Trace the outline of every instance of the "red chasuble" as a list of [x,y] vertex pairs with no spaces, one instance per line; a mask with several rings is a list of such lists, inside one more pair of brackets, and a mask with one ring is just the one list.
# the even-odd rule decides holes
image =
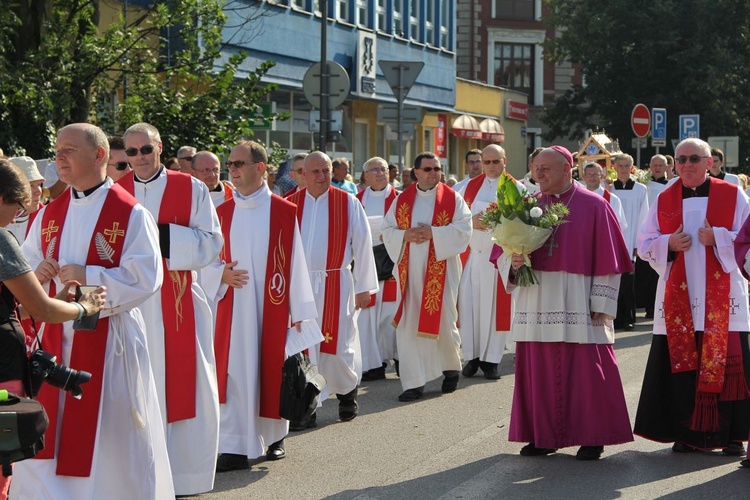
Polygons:
[[[719,429],[717,399],[724,390],[725,379],[731,364],[737,364],[737,359],[728,364],[728,349],[733,357],[741,353],[738,346],[730,346],[731,338],[738,335],[729,335],[729,311],[730,275],[724,272],[712,249],[706,248],[706,301],[703,339],[700,357],[696,346],[694,327],[688,289],[684,253],[678,251],[667,278],[664,297],[665,307],[665,321],[672,373],[698,370],[695,410],[691,429],[699,431],[715,431]],[[710,185],[706,218],[711,226],[731,229],[734,218],[737,193],[737,186],[710,178]],[[658,223],[662,234],[673,234],[682,223],[682,181],[678,180],[666,189],[659,197]]]
[[[110,318],[99,319],[96,331],[75,331],[70,361],[62,358],[62,324],[49,324],[44,328],[43,349],[57,356],[57,362],[92,374],[91,380],[85,385],[84,397],[76,399],[66,392],[58,453],[57,474],[87,478],[90,474],[96,436],[104,372],[104,365]],[[95,226],[86,261],[86,265],[114,268],[119,266],[131,213],[137,201],[119,186],[113,185],[109,190]],[[59,243],[71,198],[71,189],[67,189],[47,207],[42,217],[42,250],[45,256],[59,260]],[[43,383],[39,397],[49,416],[50,424],[45,435],[45,448],[36,458],[47,459],[54,458],[59,404],[59,389]]]
[[[321,327],[324,338],[320,348],[320,352],[335,355],[337,352],[339,325],[340,287],[340,275],[345,253],[349,223],[348,216],[348,193],[335,187],[329,187],[328,194],[328,244],[326,266],[326,273],[323,315]],[[301,227],[307,188],[303,188],[287,199],[297,205],[297,218]]]
[[[383,282],[383,302],[395,302],[397,291],[395,277],[391,277]],[[396,190],[388,184],[385,189],[389,189],[390,193],[385,197],[384,206],[384,213],[386,215],[391,205],[397,196]],[[367,189],[361,191],[356,195],[357,199],[361,202],[364,208],[364,195]],[[366,307],[373,307],[376,303],[376,293],[370,296],[370,301]]]
[[[511,327],[511,295],[506,291],[502,279],[498,277],[497,281],[496,300],[496,323],[495,327],[496,331],[509,331]],[[468,182],[464,195],[464,199],[470,209],[487,175],[483,173]],[[470,252],[470,246],[467,246],[466,251],[460,255],[464,267]],[[501,175],[506,175],[505,172]]]
[[[447,261],[437,261],[433,240],[429,244],[427,268],[425,273],[417,335],[429,338],[437,339],[439,334],[444,290],[447,268]],[[437,227],[446,226],[452,222],[455,212],[455,205],[456,201],[454,191],[441,182],[436,185],[436,198],[431,225]],[[412,212],[417,193],[417,186],[415,182],[400,194],[396,202],[396,219],[399,229],[406,230],[411,228]],[[409,255],[411,245],[409,241],[405,246],[402,258],[398,265],[401,294],[401,300],[394,321],[397,326],[403,313],[404,300],[407,287]]]
[[[286,336],[290,319],[289,290],[291,264],[297,206],[272,193],[271,197],[270,228],[264,288],[263,321],[261,336],[260,365],[260,417],[280,419],[279,411],[282,368],[285,357]],[[234,303],[234,289],[230,286],[218,304],[215,339],[214,344],[215,350],[220,403],[226,403],[227,380],[232,318]],[[232,262],[231,247],[231,233],[232,221],[236,205],[233,198],[219,206],[217,210],[224,238],[224,245],[220,257],[223,262]]]
[[[162,259],[165,272],[161,290],[161,300],[164,328],[166,411],[168,423],[194,418],[196,414],[196,365],[197,361],[195,316],[192,292],[192,270],[169,270],[167,259]],[[192,204],[192,179],[191,175],[165,169],[167,180],[157,220],[158,224],[173,224],[190,228],[190,215]],[[132,170],[118,181],[129,193],[134,194],[134,173]]]

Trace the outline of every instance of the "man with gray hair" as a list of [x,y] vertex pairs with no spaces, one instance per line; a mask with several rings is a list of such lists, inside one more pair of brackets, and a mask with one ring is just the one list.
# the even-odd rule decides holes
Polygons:
[[284,193],[283,197],[288,198],[306,187],[307,183],[304,173],[304,163],[305,159],[308,155],[308,153],[297,153],[289,160],[290,168],[288,175],[296,184],[293,188]]
[[690,138],[679,143],[675,151],[676,166],[679,178],[657,197],[638,233],[638,252],[659,274],[652,341],[633,431],[644,438],[663,443],[673,442],[673,452],[720,449],[727,455],[739,456],[744,453],[743,443],[750,429],[750,402],[747,383],[750,379],[748,337],[750,318],[748,307],[747,282],[742,273],[749,269],[747,258],[749,240],[742,226],[750,214],[750,203],[744,191],[737,186],[708,176],[708,171],[712,164],[710,145],[700,139]]
[[191,174],[192,166],[192,160],[197,151],[196,147],[188,146],[183,146],[178,149],[176,156],[178,160],[180,167],[180,171],[184,173]]
[[366,187],[357,196],[364,208],[372,237],[373,252],[380,290],[372,297],[369,305],[361,310],[357,322],[359,330],[362,355],[363,374],[362,381],[384,379],[388,360],[393,359],[398,368],[398,359],[396,346],[395,329],[392,323],[396,310],[396,283],[393,273],[394,265],[388,254],[382,239],[383,219],[398,194],[396,190],[389,182],[388,164],[382,157],[372,157],[363,166]]
[[165,277],[160,293],[152,296],[141,308],[148,330],[148,345],[160,400],[176,495],[200,494],[213,488],[218,441],[219,409],[213,346],[213,319],[210,307],[203,290],[197,281],[197,271],[214,262],[222,248],[223,240],[217,215],[205,183],[187,174],[168,170],[161,164],[160,157],[163,147],[158,130],[148,123],[137,123],[124,132],[125,147],[134,172],[117,181],[152,213],[158,224],[160,248],[165,270]]
[[33,459],[16,463],[11,495],[15,498],[174,498],[174,491],[160,414],[158,396],[150,364],[146,330],[138,307],[160,288],[163,275],[156,224],[147,210],[107,177],[106,167],[109,150],[106,134],[94,125],[76,122],[59,130],[55,150],[60,179],[70,187],[40,211],[21,250],[52,297],[66,283],[76,281],[83,285],[107,287],[107,305],[101,309],[95,331],[75,331],[76,323],[46,324],[42,329],[43,349],[56,356],[58,363],[91,373],[91,380],[83,386],[83,399],[77,399],[49,384],[43,385],[39,397],[50,418],[43,451]]
[[225,181],[220,180],[221,165],[218,157],[213,153],[209,151],[200,151],[193,156],[191,164],[191,172],[193,176],[205,183],[210,193],[211,199],[215,207],[232,198],[233,193],[233,189],[230,183]]

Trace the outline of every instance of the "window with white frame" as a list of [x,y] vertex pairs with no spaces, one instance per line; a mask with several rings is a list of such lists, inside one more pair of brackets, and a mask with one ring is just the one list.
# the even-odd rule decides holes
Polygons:
[[450,0],[443,0],[442,5],[442,13],[440,19],[440,47],[447,49],[452,49],[449,45],[449,30],[450,8]]
[[291,0],[292,2],[292,6],[296,7],[300,9],[304,10],[307,8],[308,0]]
[[436,18],[435,2],[427,1],[425,4],[426,10],[424,18],[425,20],[425,42],[430,45],[436,45],[435,36],[435,16]]
[[404,37],[404,2],[409,0],[393,0],[393,34],[397,36]]
[[420,4],[419,0],[409,0],[409,14],[410,38],[416,41],[420,41],[419,25],[420,17]]
[[375,29],[382,32],[388,32],[387,19],[387,0],[377,0],[375,8],[376,8],[376,24]]
[[494,0],[494,6],[495,18],[502,19],[525,20],[535,20],[535,6],[536,0]]
[[356,0],[357,24],[361,26],[369,27],[369,0]]
[[348,22],[349,20],[349,10],[348,12],[349,0],[336,0],[335,3],[335,16],[334,14],[335,19]]
[[534,73],[533,75],[534,61],[534,45],[517,43],[495,42],[493,62],[494,69],[493,74],[493,81],[494,85],[506,87],[533,95]]

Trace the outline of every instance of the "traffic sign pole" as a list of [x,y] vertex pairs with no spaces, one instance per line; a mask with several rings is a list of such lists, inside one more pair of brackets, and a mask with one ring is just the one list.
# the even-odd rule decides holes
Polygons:
[[321,103],[320,112],[320,127],[319,150],[325,154],[329,128],[329,120],[330,114],[328,96],[329,98],[329,69],[327,59],[327,30],[328,8],[328,2],[323,0],[321,7],[321,69],[320,82],[321,94],[320,99]]
[[397,100],[398,106],[397,123],[398,145],[398,154],[399,162],[402,168],[404,167],[403,154],[403,140],[402,136],[403,116],[402,118],[404,101],[411,88],[424,65],[421,61],[412,62],[404,61],[390,61],[380,60],[379,65]]

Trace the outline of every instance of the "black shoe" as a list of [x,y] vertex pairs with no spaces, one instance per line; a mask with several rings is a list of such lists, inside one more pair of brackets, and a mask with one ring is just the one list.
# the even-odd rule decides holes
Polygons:
[[382,363],[384,364],[379,368],[372,369],[367,371],[363,373],[362,377],[362,381],[369,381],[382,380],[386,378],[385,370],[387,365],[386,363]]
[[750,459],[745,459],[740,462],[740,465],[741,467],[750,468]]
[[537,448],[533,443],[529,443],[520,450],[520,455],[525,456],[539,456],[548,455],[556,452],[558,449],[546,448]]
[[316,413],[313,413],[309,418],[303,421],[294,421],[290,422],[289,430],[294,432],[303,431],[307,429],[313,428],[317,427],[316,419],[317,419]]
[[400,377],[399,365],[399,361],[398,359],[394,359],[394,364],[395,370],[397,377]]
[[746,452],[742,442],[736,441],[730,441],[727,447],[722,450],[722,454],[729,456],[743,456]]
[[347,422],[353,420],[358,415],[357,392],[358,392],[356,386],[355,389],[344,395],[337,395],[339,402],[339,417],[342,422]]
[[501,378],[501,376],[498,370],[498,363],[485,363],[482,368],[484,375],[485,379],[492,380],[497,380]]
[[421,398],[423,394],[423,387],[419,388],[414,388],[405,390],[400,396],[399,394],[398,400],[402,402],[411,402]]
[[475,375],[478,371],[480,362],[479,363],[479,358],[475,358],[467,362],[467,363],[464,367],[461,372],[463,376],[469,378]]
[[445,378],[442,383],[441,391],[445,394],[449,393],[453,393],[457,388],[459,380],[459,371],[455,370],[449,370],[443,372]]
[[216,468],[216,472],[221,473],[236,470],[246,470],[250,468],[248,461],[247,456],[243,455],[223,453],[218,456]]
[[581,446],[578,451],[576,455],[576,459],[585,461],[592,460],[597,460],[600,458],[604,448],[603,446]]
[[285,458],[286,454],[285,449],[285,443],[283,438],[281,440],[271,444],[268,449],[266,455],[266,460],[279,460]]
[[672,447],[672,451],[674,452],[681,453],[691,453],[697,451],[697,449],[695,448],[680,442],[675,442]]
[[630,323],[626,325],[625,328],[626,331],[633,331],[634,329],[634,324],[632,323]]

